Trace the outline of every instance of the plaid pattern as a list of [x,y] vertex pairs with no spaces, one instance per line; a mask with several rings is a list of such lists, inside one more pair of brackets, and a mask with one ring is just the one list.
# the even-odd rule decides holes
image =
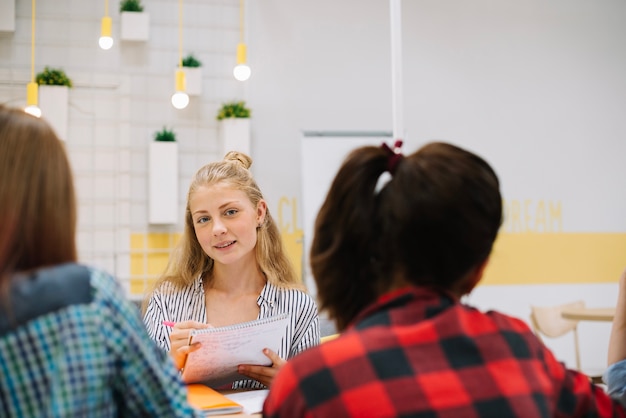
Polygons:
[[[135,306],[126,300],[119,286],[111,276],[101,271],[89,269],[92,297],[90,303],[72,304],[37,317],[11,331],[0,336],[0,417],[106,417],[129,416],[172,417],[201,416],[187,405],[186,391],[169,357],[154,345],[147,335]],[[36,305],[37,299],[29,302]]]
[[339,338],[310,349],[288,362],[274,380],[264,407],[264,417],[421,417],[425,418],[488,417],[622,417],[626,415],[619,405],[610,399],[601,388],[592,385],[585,375],[566,369],[533,334],[524,322],[495,312],[484,313],[459,303],[450,298],[424,289],[406,288],[384,296],[363,312]]
[[603,375],[603,381],[607,386],[608,394],[626,407],[626,360],[621,360],[609,366],[605,371]]

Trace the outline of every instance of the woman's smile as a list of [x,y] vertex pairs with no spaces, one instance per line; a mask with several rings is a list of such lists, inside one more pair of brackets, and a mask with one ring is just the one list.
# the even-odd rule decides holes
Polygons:
[[236,243],[236,241],[230,241],[226,242],[222,242],[216,245],[215,244],[215,248],[220,249],[224,249],[229,247]]

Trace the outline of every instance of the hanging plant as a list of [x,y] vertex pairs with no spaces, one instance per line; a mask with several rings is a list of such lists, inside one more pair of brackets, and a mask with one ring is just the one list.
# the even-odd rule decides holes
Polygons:
[[202,64],[194,55],[190,53],[182,60],[182,66],[184,67],[188,67],[193,68],[200,67]]
[[217,120],[222,120],[228,118],[250,118],[251,110],[245,106],[245,101],[236,101],[234,102],[224,103],[218,112],[217,116]]
[[173,130],[162,127],[164,128],[159,131],[155,132],[154,137],[155,141],[166,142],[175,142],[176,140],[176,136]]
[[72,87],[72,82],[71,80],[62,69],[57,69],[46,66],[43,71],[36,75],[36,80],[37,84],[42,85],[52,85]]
[[140,0],[122,0],[120,3],[120,12],[142,12],[143,10],[143,5],[142,5]]

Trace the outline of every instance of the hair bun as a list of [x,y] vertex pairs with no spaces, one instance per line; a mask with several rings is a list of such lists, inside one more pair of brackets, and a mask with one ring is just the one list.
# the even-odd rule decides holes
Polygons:
[[252,163],[252,158],[246,154],[236,151],[229,151],[224,157],[224,161],[235,163],[242,165],[245,169],[249,169]]

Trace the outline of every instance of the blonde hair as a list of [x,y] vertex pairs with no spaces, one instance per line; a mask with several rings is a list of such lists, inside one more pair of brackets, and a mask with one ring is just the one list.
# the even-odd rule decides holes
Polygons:
[[[165,271],[143,301],[142,308],[144,313],[153,291],[165,283],[169,283],[179,289],[189,285],[195,281],[200,274],[205,279],[210,279],[214,264],[214,260],[207,256],[197,239],[189,206],[190,199],[199,187],[211,186],[219,183],[228,185],[234,189],[243,191],[255,207],[264,198],[249,169],[253,161],[248,155],[235,151],[230,151],[225,156],[222,161],[210,163],[200,168],[193,177],[187,195],[187,203],[185,213],[185,224],[183,234],[179,243],[172,253]],[[265,275],[269,283],[280,287],[291,288],[302,288],[294,269],[286,254],[280,233],[268,209],[267,209],[264,222],[257,230],[256,259],[260,269]]]

